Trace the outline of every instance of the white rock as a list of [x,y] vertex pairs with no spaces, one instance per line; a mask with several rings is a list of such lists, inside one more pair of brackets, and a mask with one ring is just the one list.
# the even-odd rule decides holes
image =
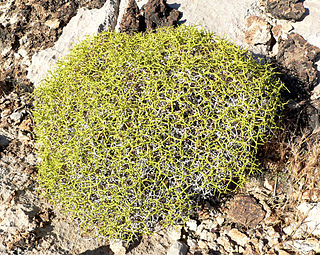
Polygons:
[[179,241],[176,241],[169,249],[168,248],[167,255],[186,255],[188,250],[188,246],[184,243]]
[[170,226],[169,228],[168,226],[167,232],[168,236],[172,241],[176,241],[180,239],[181,238],[181,234],[182,226]]
[[229,237],[239,245],[244,247],[249,241],[249,238],[244,234],[236,229],[231,229],[227,234]]
[[298,210],[306,216],[305,221],[304,219],[303,225],[307,224],[309,234],[311,234],[320,238],[320,203],[309,203],[303,202],[298,206]]
[[225,219],[224,218],[223,216],[218,216],[216,219],[216,220],[218,224],[218,225],[222,225],[223,224]]
[[188,238],[187,241],[187,245],[192,249],[196,248],[197,246],[197,242],[193,239]]
[[318,0],[305,0],[303,3],[304,7],[309,10],[309,13],[302,21],[293,23],[292,25],[294,28],[294,32],[299,34],[306,40],[311,44],[320,48],[320,15],[320,1]]
[[21,112],[15,112],[11,114],[10,117],[11,119],[17,123],[20,122],[23,116],[23,113]]
[[186,227],[187,225],[188,229],[195,232],[197,229],[197,221],[195,220],[190,220],[186,222]]
[[119,0],[111,0],[106,2],[102,8],[88,10],[84,8],[79,9],[76,16],[73,17],[68,24],[64,27],[63,32],[54,46],[36,53],[32,57],[32,64],[27,68],[28,72],[27,76],[30,81],[34,83],[35,87],[38,87],[42,79],[44,79],[49,69],[54,67],[58,59],[67,55],[74,43],[76,43],[84,39],[88,35],[96,34],[101,31],[106,30],[109,28],[114,29],[116,23],[119,4]]
[[21,204],[14,205],[9,208],[8,209],[6,205],[0,203],[0,219],[2,219],[2,221],[0,221],[0,230],[4,231],[4,232],[16,234],[17,232],[21,232],[32,231],[34,230],[36,226],[34,222],[30,221],[29,217],[27,213],[29,210],[26,208]]
[[110,249],[117,255],[124,255],[126,254],[126,250],[124,246],[122,241],[120,240],[114,240],[110,242]]
[[309,239],[288,241],[284,243],[284,248],[286,249],[295,250],[299,252],[299,254],[306,254],[312,252],[320,253],[320,241],[314,238],[307,238]]

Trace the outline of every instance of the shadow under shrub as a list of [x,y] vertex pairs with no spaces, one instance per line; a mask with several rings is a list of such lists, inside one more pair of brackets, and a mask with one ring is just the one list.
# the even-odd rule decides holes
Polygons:
[[176,29],[168,28],[160,29],[155,33],[129,35],[106,32],[87,39],[75,47],[69,55],[58,63],[57,67],[34,93],[34,117],[40,163],[38,167],[40,191],[53,202],[60,204],[67,212],[71,212],[84,230],[95,230],[97,235],[120,239],[130,242],[138,235],[152,232],[157,222],[165,226],[186,221],[198,207],[197,201],[230,191],[231,187],[237,188],[244,183],[248,175],[259,169],[256,159],[257,147],[275,127],[276,112],[282,105],[279,94],[284,85],[275,77],[273,68],[269,65],[260,65],[244,51],[208,32],[191,27],[182,26]]

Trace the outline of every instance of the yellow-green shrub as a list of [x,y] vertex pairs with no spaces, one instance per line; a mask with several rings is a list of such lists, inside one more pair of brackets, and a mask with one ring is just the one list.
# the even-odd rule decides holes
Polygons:
[[283,105],[278,97],[283,84],[274,77],[274,71],[269,64],[261,65],[252,59],[247,52],[208,32],[191,27],[182,26],[176,29],[168,28],[159,30],[155,33],[137,34],[131,37],[125,34],[106,32],[87,39],[75,47],[67,58],[59,62],[57,68],[34,93],[34,121],[41,162],[39,166],[39,185],[44,194],[54,202],[59,202],[66,211],[72,213],[84,229],[96,229],[98,235],[130,241],[137,235],[152,232],[156,223],[161,222],[164,226],[188,219],[197,206],[197,201],[237,188],[245,181],[247,175],[257,170],[256,154],[258,145],[275,126],[276,110]]

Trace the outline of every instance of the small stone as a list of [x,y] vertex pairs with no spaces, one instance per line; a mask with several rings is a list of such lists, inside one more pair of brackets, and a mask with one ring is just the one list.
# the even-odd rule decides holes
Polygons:
[[206,242],[202,240],[199,240],[198,244],[199,248],[203,249],[207,249],[208,247]]
[[219,217],[216,217],[216,220],[219,226],[220,225],[221,226],[224,222],[225,218],[221,216],[217,216]]
[[247,236],[236,229],[231,229],[227,234],[229,237],[239,245],[244,247],[249,241],[249,238]]
[[123,242],[120,240],[114,240],[110,242],[110,248],[115,254],[120,255],[125,255],[126,251],[125,247],[123,246]]
[[188,250],[188,246],[184,243],[179,241],[176,241],[169,249],[167,252],[167,255],[186,255]]
[[307,238],[309,239],[288,241],[284,243],[284,248],[292,250],[293,249],[297,250],[299,254],[306,254],[312,252],[319,253],[320,251],[320,243],[318,239],[312,238]]
[[197,229],[197,221],[195,220],[190,220],[186,222],[186,227],[187,225],[188,229],[195,232]]
[[19,123],[21,120],[23,116],[23,113],[21,112],[15,112],[11,114],[10,117],[11,119],[17,123]]
[[305,218],[303,222],[303,225],[306,225],[308,233],[318,237],[320,238],[320,216],[319,218],[320,212],[320,203],[309,203],[303,202],[298,206],[298,210],[302,213],[303,213]]
[[197,242],[193,239],[188,238],[187,243],[187,245],[191,248],[189,249],[193,249],[197,247]]
[[180,239],[181,238],[181,234],[182,226],[170,226],[167,230],[168,237],[173,241],[176,241]]
[[217,239],[217,243],[221,245],[227,252],[231,252],[232,251],[232,247],[230,242],[228,238],[225,236],[221,236]]
[[1,135],[0,136],[0,147],[5,147],[9,145],[10,141],[8,137]]
[[270,41],[272,39],[271,32],[271,27],[269,23],[262,18],[261,18],[257,16],[251,16],[246,19],[248,29],[245,33],[245,40],[248,44],[253,45],[257,45],[262,44],[267,45]]
[[257,226],[264,218],[265,216],[265,212],[262,208],[255,200],[255,199],[249,196],[244,195],[240,195],[236,197],[235,198],[229,210],[228,211],[228,216],[236,222],[240,223],[246,226],[246,227],[253,228]]

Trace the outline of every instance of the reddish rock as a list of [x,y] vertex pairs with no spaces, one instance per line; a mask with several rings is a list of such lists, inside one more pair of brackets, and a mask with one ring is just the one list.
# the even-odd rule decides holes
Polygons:
[[272,14],[275,18],[291,20],[295,20],[297,21],[302,20],[306,11],[306,10],[303,5],[303,3],[298,0],[264,0],[263,3],[266,7],[266,11]]
[[178,21],[180,18],[180,12],[174,9],[173,9],[167,5],[165,0],[149,0],[142,10],[144,13],[145,21],[147,30],[151,30],[155,29],[159,27],[168,26],[176,26]]
[[245,33],[245,40],[248,44],[253,45],[264,44],[268,44],[271,40],[272,39],[271,32],[271,27],[269,23],[262,18],[257,16],[251,16],[246,19],[248,29]]
[[242,195],[238,195],[234,200],[228,212],[228,216],[234,221],[238,223],[240,223],[249,228],[253,228],[257,226],[264,218],[265,216],[265,212],[262,208],[255,200],[255,199],[250,196]]
[[317,81],[317,70],[314,63],[316,61],[317,57],[320,52],[320,49],[310,44],[301,36],[297,34],[293,33],[288,35],[286,39],[282,39],[280,36],[278,53],[276,58],[279,65],[290,75],[294,77],[307,86],[306,89],[309,90],[314,86]]
[[130,0],[128,7],[125,11],[120,24],[120,32],[124,32],[130,34],[132,34],[136,32],[141,32],[146,30],[145,20],[143,16],[141,14],[138,6],[135,0]]

